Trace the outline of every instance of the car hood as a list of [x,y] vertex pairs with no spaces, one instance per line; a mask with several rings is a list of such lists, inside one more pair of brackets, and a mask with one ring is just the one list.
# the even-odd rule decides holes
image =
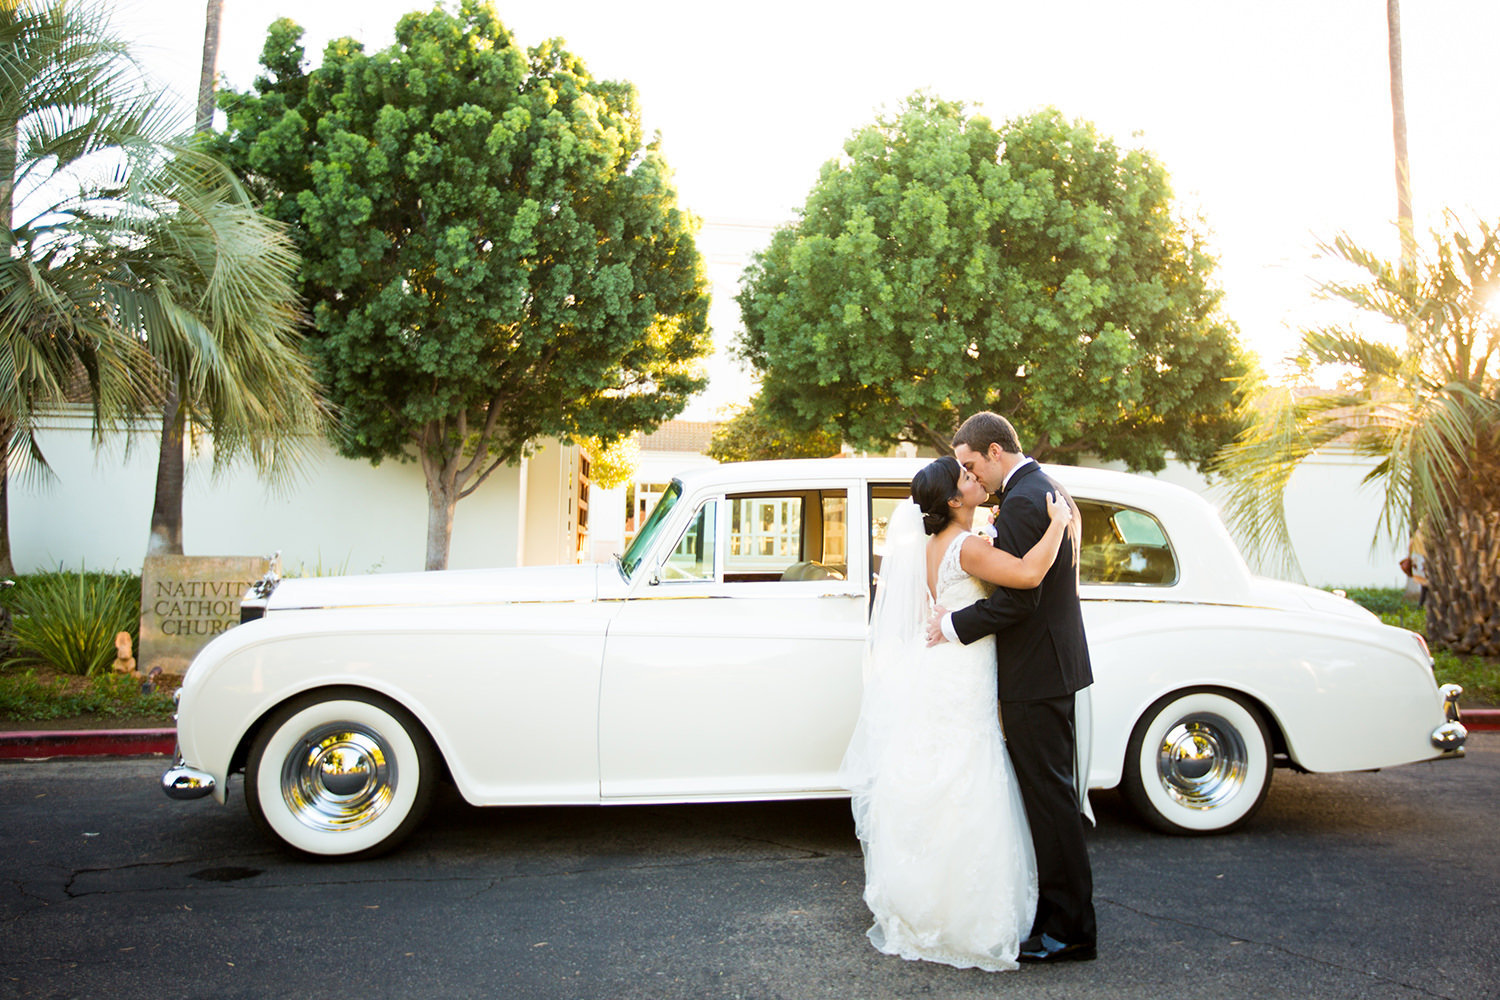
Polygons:
[[267,612],[314,609],[407,606],[451,606],[506,603],[593,601],[597,599],[599,564],[365,575],[341,577],[282,579],[267,603]]
[[1290,582],[1258,577],[1251,581],[1251,599],[1254,604],[1296,611],[1311,611],[1335,615],[1361,621],[1378,620],[1377,616],[1350,600],[1337,594]]

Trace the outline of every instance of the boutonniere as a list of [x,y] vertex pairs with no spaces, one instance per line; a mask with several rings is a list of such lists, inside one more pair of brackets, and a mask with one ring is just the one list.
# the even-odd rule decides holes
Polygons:
[[992,540],[997,537],[997,532],[993,525],[989,523],[984,523],[975,529],[975,533]]

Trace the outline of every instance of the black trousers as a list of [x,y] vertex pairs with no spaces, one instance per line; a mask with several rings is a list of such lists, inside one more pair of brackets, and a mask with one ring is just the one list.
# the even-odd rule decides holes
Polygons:
[[1074,697],[1070,695],[1061,698],[1001,703],[1001,716],[1009,752],[1016,772],[1035,847],[1039,881],[1039,899],[1032,934],[1045,933],[1066,944],[1095,944],[1097,932],[1092,897],[1092,880],[1081,813],[1074,784]]

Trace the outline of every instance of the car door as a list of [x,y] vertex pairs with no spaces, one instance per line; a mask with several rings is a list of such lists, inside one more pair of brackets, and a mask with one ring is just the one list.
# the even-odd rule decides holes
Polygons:
[[669,799],[712,797],[729,799],[824,794],[837,790],[837,770],[858,712],[867,600],[865,546],[848,543],[865,531],[863,508],[852,509],[850,483],[828,483],[724,493],[702,497],[650,582],[634,590],[608,631],[601,685],[599,735],[601,794],[606,798]]

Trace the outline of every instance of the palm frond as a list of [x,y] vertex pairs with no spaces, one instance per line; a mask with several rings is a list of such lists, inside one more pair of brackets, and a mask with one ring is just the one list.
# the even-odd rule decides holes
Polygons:
[[[1229,517],[1252,545],[1279,549],[1282,565],[1294,565],[1282,496],[1295,466],[1319,449],[1336,442],[1377,460],[1364,481],[1383,490],[1382,509],[1373,540],[1404,537],[1418,522],[1443,527],[1466,500],[1464,491],[1478,443],[1500,433],[1500,396],[1492,363],[1500,354],[1500,319],[1489,308],[1500,285],[1500,231],[1480,221],[1476,235],[1451,214],[1446,232],[1432,232],[1429,246],[1408,271],[1365,249],[1344,234],[1320,246],[1323,255],[1343,262],[1356,277],[1322,283],[1321,292],[1357,307],[1365,323],[1305,331],[1298,364],[1305,380],[1326,365],[1353,373],[1360,391],[1339,393],[1284,390],[1268,401],[1248,432],[1220,453],[1217,468],[1226,478]],[[1373,334],[1387,335],[1395,328],[1404,333],[1404,347],[1392,347]]]

